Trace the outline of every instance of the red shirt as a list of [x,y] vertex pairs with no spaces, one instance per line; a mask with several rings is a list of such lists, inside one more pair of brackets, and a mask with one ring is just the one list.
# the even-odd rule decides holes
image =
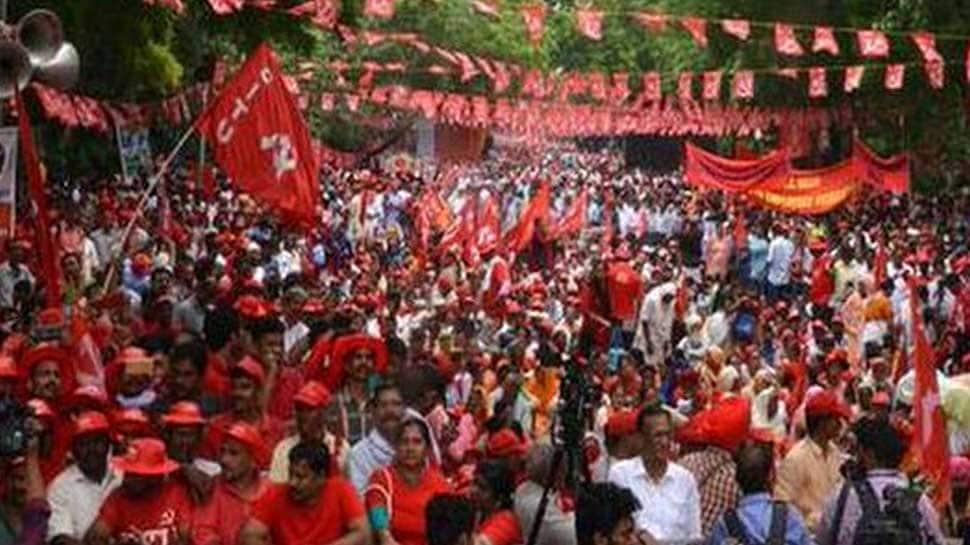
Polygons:
[[250,515],[252,503],[269,488],[269,481],[261,478],[254,491],[247,497],[242,496],[238,490],[223,479],[219,477],[215,482],[211,496],[205,504],[198,506],[193,516],[191,539],[192,545],[235,545],[238,541],[238,532]]
[[814,260],[812,265],[811,280],[809,292],[810,298],[813,304],[817,306],[827,306],[835,288],[831,270],[831,258],[824,256]]
[[166,481],[158,490],[146,497],[134,498],[124,495],[121,489],[114,491],[102,505],[97,520],[108,528],[113,540],[131,541],[145,545],[169,545],[175,543],[180,528],[188,529],[191,522],[191,502],[183,487],[172,481]]
[[228,398],[231,388],[231,382],[228,373],[228,364],[218,353],[210,352],[207,358],[207,362],[205,372],[203,379],[203,390],[208,393],[222,400]]
[[491,514],[479,527],[477,533],[482,537],[486,538],[491,545],[520,545],[524,542],[519,521],[513,511],[507,509]]
[[328,477],[318,501],[310,505],[298,504],[290,498],[287,485],[271,485],[268,489],[252,506],[252,517],[268,527],[273,545],[326,545],[348,534],[351,522],[365,516],[364,508],[351,484],[344,477]]
[[387,497],[383,494],[374,490],[381,489],[390,493],[391,497],[389,512],[390,516],[390,532],[399,545],[423,545],[427,543],[425,531],[425,508],[432,498],[438,494],[451,492],[451,487],[437,467],[430,467],[424,472],[418,485],[413,487],[404,481],[393,468],[387,468],[373,472],[365,498],[368,508],[384,505],[388,506]]

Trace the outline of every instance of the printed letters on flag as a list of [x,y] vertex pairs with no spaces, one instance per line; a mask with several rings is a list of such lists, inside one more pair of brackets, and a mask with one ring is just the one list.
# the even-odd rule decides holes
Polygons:
[[888,38],[882,32],[873,30],[865,30],[857,32],[858,46],[860,55],[867,58],[877,58],[888,57],[890,52],[890,46]]
[[274,208],[289,219],[312,222],[319,198],[316,162],[309,133],[293,97],[287,90],[275,56],[267,44],[258,47],[198,123],[199,130],[212,145],[214,159],[240,188]]
[[747,98],[749,99],[754,97],[754,75],[752,71],[748,70],[741,70],[735,73],[732,84],[732,94],[735,99],[742,98]]

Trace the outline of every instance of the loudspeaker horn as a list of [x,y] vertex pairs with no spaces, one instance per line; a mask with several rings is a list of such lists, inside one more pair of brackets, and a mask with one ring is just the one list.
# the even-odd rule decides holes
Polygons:
[[28,51],[31,61],[36,65],[44,64],[52,60],[60,51],[64,42],[64,33],[61,21],[55,13],[44,9],[38,9],[30,12],[18,22],[16,35],[17,39]]
[[16,89],[23,89],[30,82],[33,70],[27,49],[18,43],[10,40],[2,40],[0,44],[0,98],[8,98],[14,95]]
[[80,66],[80,59],[77,49],[69,42],[63,42],[54,56],[45,63],[35,63],[33,75],[36,80],[59,89],[67,89],[73,87],[79,78]]

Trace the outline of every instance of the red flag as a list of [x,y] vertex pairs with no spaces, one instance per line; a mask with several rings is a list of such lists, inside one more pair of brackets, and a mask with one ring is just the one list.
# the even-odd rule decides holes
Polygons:
[[579,195],[575,198],[570,207],[564,214],[552,230],[552,238],[555,239],[579,233],[585,227],[586,223],[588,204],[588,189],[584,186]]
[[339,5],[333,0],[309,0],[288,10],[288,14],[298,17],[308,17],[312,23],[322,29],[331,30],[336,27],[339,10]]
[[719,99],[723,72],[719,70],[714,71],[708,71],[703,74],[703,96],[704,100],[715,101]]
[[598,41],[602,39],[602,34],[603,12],[601,11],[588,8],[581,8],[576,10],[576,22],[578,31],[591,40]]
[[475,226],[475,217],[476,213],[475,198],[469,194],[464,201],[462,208],[452,224],[444,233],[435,251],[436,255],[442,255],[454,248],[459,247],[464,249],[467,241],[472,237]]
[[950,498],[949,477],[949,458],[947,432],[942,410],[933,352],[925,333],[915,277],[908,279],[910,294],[909,298],[913,339],[913,351],[912,360],[915,371],[915,388],[913,397],[914,429],[913,447],[918,456],[920,469],[924,476],[928,478],[933,487],[930,495],[938,508],[946,505]]
[[840,53],[839,45],[834,35],[834,30],[830,27],[816,27],[814,31],[814,40],[812,50],[815,53],[819,53],[824,52],[837,57]]
[[911,35],[912,39],[919,50],[925,63],[938,63],[943,62],[943,58],[936,48],[936,39],[934,34],[927,32],[918,32]]
[[656,102],[662,99],[661,75],[657,72],[644,73],[642,77],[642,98],[648,102]]
[[746,20],[734,19],[722,20],[722,30],[726,33],[742,41],[747,41],[750,36],[750,23]]
[[287,90],[275,56],[267,44],[263,44],[256,49],[237,74],[198,122],[199,131],[212,143],[214,159],[240,188],[258,198],[292,219],[312,222],[319,199],[317,168],[310,137],[293,97]]
[[693,81],[693,74],[689,72],[683,72],[679,74],[678,85],[678,96],[680,100],[687,101],[693,100],[693,91],[692,87]]
[[475,11],[481,14],[496,18],[500,16],[498,6],[492,2],[484,0],[473,0],[471,4]]
[[736,213],[734,219],[732,232],[735,248],[742,249],[747,246],[747,240],[748,236],[745,219],[743,213]]
[[926,63],[924,66],[930,85],[935,89],[940,89],[944,86],[945,78],[945,64],[941,61],[935,62]]
[[860,87],[863,76],[865,72],[865,65],[858,65],[856,66],[850,66],[846,68],[845,73],[844,91],[847,93],[852,93]]
[[827,96],[828,92],[826,68],[822,67],[813,67],[809,69],[809,89],[808,93],[811,98],[821,98]]
[[749,99],[754,97],[754,73],[749,70],[739,70],[734,75],[732,83],[732,94],[735,99],[739,99],[744,98]]
[[365,3],[363,12],[365,16],[381,19],[390,19],[394,17],[395,9],[395,0],[365,0]]
[[90,328],[84,318],[84,311],[76,306],[71,315],[70,334],[71,344],[74,354],[74,367],[77,384],[82,385],[94,385],[104,387],[105,380],[102,354],[94,339]]
[[626,101],[630,94],[628,83],[629,74],[625,72],[612,73],[612,85],[609,91],[609,95],[610,101],[614,104],[621,104]]
[[586,84],[590,97],[599,102],[604,102],[607,100],[609,93],[607,86],[606,78],[604,74],[599,72],[593,72],[588,74]]
[[681,25],[691,36],[696,45],[703,48],[707,47],[708,43],[708,39],[706,33],[706,20],[700,18],[688,17],[681,20]]
[[497,249],[501,232],[501,226],[499,214],[499,206],[495,197],[489,195],[482,206],[477,218],[476,232],[474,238],[479,254],[487,253]]
[[886,68],[884,83],[886,90],[900,90],[903,86],[905,78],[905,64],[890,64]]
[[528,246],[535,236],[536,223],[547,223],[551,196],[551,187],[549,182],[542,182],[539,187],[529,201],[515,226],[504,236],[504,247],[513,252],[519,252]]
[[675,316],[678,320],[682,320],[689,306],[689,292],[685,276],[681,276],[675,294],[674,306]]
[[520,8],[520,12],[524,22],[528,39],[534,46],[541,43],[544,35],[544,24],[546,13],[546,9],[545,4],[535,4]]
[[861,56],[868,58],[877,58],[888,57],[890,52],[890,44],[888,39],[882,32],[874,30],[862,30],[857,33],[858,49]]
[[662,32],[666,27],[667,16],[641,12],[632,15],[633,19],[645,29],[652,32]]
[[15,99],[17,110],[21,153],[28,182],[29,192],[36,216],[35,234],[41,269],[46,281],[46,299],[47,307],[59,307],[62,303],[61,278],[59,263],[50,230],[47,197],[44,186],[44,178],[40,162],[35,149],[30,124],[30,119],[19,90],[15,90]]
[[244,0],[207,0],[210,6],[216,14],[222,15],[226,15],[242,9],[244,4]]
[[804,50],[798,41],[792,26],[786,24],[778,23],[775,25],[774,34],[775,46],[778,53],[788,56],[800,56],[804,55]]

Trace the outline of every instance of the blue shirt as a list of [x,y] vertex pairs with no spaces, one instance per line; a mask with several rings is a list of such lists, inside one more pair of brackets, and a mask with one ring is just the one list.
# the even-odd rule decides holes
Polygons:
[[[765,543],[768,538],[772,516],[773,504],[771,496],[767,493],[758,493],[745,496],[740,499],[738,505],[738,517],[749,537],[756,543]],[[789,506],[787,513],[787,521],[784,545],[815,545],[813,541],[806,531],[802,518],[794,507]],[[715,524],[708,545],[721,545],[726,543],[729,536],[723,514]]]

